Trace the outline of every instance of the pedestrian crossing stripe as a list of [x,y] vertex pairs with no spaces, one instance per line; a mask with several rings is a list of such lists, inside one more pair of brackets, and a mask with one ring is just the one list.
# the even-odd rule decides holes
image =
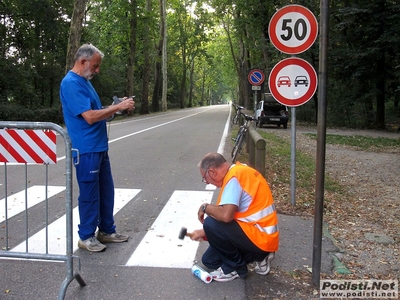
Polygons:
[[[11,195],[7,197],[7,218],[9,219],[14,216],[26,210],[26,205],[28,209],[38,204],[46,199],[46,187],[44,186],[35,185],[27,189],[26,193],[25,195],[25,190],[19,192],[15,194]],[[48,198],[52,197],[66,189],[62,186],[47,186],[47,196]],[[0,200],[0,223],[4,221],[6,217],[5,204],[5,198]],[[26,198],[28,201],[25,203]]]
[[[200,206],[204,203],[211,203],[214,191],[194,191],[176,190],[172,195],[151,227],[125,265],[129,267],[134,266],[180,268],[191,268],[200,242],[191,241],[187,236],[183,241],[178,238],[181,227],[186,227],[190,231],[202,228],[202,224],[197,220],[197,213]],[[28,239],[28,251],[26,241],[9,250],[15,252],[44,253],[64,255],[66,251],[66,216],[64,215],[48,226],[47,230],[48,238],[48,248],[46,252],[46,227]],[[114,215],[119,211],[139,193],[142,189],[125,189],[115,188],[115,196]],[[25,210],[25,190],[6,198],[9,205],[7,217],[8,219]],[[45,186],[32,186],[26,190],[28,197],[28,209],[38,204],[46,199]],[[73,252],[77,250],[79,215],[78,207],[74,207],[73,212]],[[65,190],[64,186],[47,186],[47,198],[52,197]],[[1,199],[0,206],[3,210],[0,216],[4,222],[4,205],[5,199]]]
[[137,248],[126,264],[125,266],[165,267],[168,268],[191,268],[200,242],[193,241],[187,237],[181,241],[178,237],[181,227],[186,227],[189,232],[203,227],[197,218],[197,213],[201,205],[205,203],[210,203],[213,195],[213,191],[175,191]]
[[[65,254],[66,250],[66,215],[65,215],[48,225],[48,253],[53,254]],[[115,194],[114,215],[120,210],[142,190],[138,189],[123,189],[115,188]],[[28,239],[28,252],[33,253],[46,253],[46,243],[44,242],[46,239],[46,230],[45,228],[40,231]],[[73,251],[78,250],[77,243],[79,239],[77,230],[79,222],[79,214],[78,207],[73,208]],[[26,252],[26,240],[17,246],[11,249],[11,251],[20,252]]]

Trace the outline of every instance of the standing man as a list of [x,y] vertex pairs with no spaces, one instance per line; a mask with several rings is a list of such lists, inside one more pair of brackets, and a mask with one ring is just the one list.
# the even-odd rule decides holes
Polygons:
[[[254,272],[260,275],[267,275],[270,270],[270,263],[278,249],[279,239],[278,220],[271,192],[267,182],[257,170],[238,162],[233,165],[229,164],[220,153],[208,153],[201,161],[199,165],[203,183],[212,184],[221,188],[216,204],[203,204],[198,210],[198,219],[203,225],[203,229],[193,231],[192,240],[207,239],[210,245],[202,257],[202,263],[208,268],[216,270],[210,273],[214,280],[222,282],[231,281],[238,277],[245,278],[248,272],[247,264],[255,262]],[[205,214],[209,215],[206,219]]]
[[[103,243],[124,242],[128,240],[129,236],[117,233],[113,215],[114,203],[114,185],[108,153],[108,139],[106,125],[106,119],[118,111],[129,111],[134,109],[134,102],[132,98],[126,99],[118,104],[103,109],[99,98],[90,81],[99,72],[102,59],[105,55],[94,46],[89,44],[84,44],[78,49],[74,59],[74,65],[61,82],[60,93],[64,118],[68,133],[71,139],[73,148],[80,152],[73,151],[73,155],[79,189],[78,203],[80,218],[78,247],[94,252],[99,252],[107,249]],[[98,227],[97,238],[95,234]]]

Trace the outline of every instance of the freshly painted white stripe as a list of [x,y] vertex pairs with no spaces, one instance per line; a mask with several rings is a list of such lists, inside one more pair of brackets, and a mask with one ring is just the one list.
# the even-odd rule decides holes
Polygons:
[[[9,219],[25,210],[25,190],[22,191],[7,197],[7,218]],[[27,207],[29,208],[45,200],[46,196],[46,190],[45,186],[35,185],[27,189]],[[47,197],[49,198],[65,190],[65,187],[61,186],[47,186]],[[0,200],[0,222],[5,221],[5,198]]]
[[215,185],[211,184],[207,184],[205,188],[207,190],[212,191],[216,190],[217,187]]
[[213,192],[201,191],[175,191],[155,221],[149,229],[147,233],[125,266],[167,267],[165,268],[191,268],[200,242],[192,241],[188,236],[181,240],[178,237],[182,226],[186,227],[188,232],[202,228],[202,224],[197,220],[197,212],[202,203],[211,203]]
[[[64,215],[52,223],[48,227],[48,254],[59,254],[61,255],[66,253],[66,216]],[[140,192],[140,189],[121,189],[115,188],[115,194],[114,215],[120,210]],[[45,242],[46,238],[46,233],[45,229],[43,229],[28,239],[28,252],[33,253],[46,253],[46,246]],[[79,238],[78,233],[79,216],[78,207],[73,209],[73,251],[78,250],[77,243]],[[20,244],[11,250],[17,252],[26,252],[26,243],[25,241]]]
[[224,149],[229,130],[231,116],[232,106],[230,106],[230,109],[227,121],[226,122],[223,134],[221,140],[220,144],[217,151],[218,153],[223,154]]
[[[226,141],[228,136],[229,129],[231,116],[232,106],[230,106],[230,112],[227,119],[222,137],[221,136],[221,141],[217,151],[218,153],[223,154],[223,153],[225,146]],[[217,187],[215,185],[211,184],[207,184],[205,188],[207,190],[216,190]]]

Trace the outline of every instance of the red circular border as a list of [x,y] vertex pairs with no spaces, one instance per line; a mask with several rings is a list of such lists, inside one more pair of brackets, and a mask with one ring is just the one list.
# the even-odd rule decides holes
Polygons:
[[[307,50],[312,46],[316,39],[318,34],[318,23],[314,15],[310,10],[303,6],[299,5],[289,5],[284,7],[279,10],[273,15],[269,24],[268,31],[269,36],[272,43],[278,50],[284,53],[289,54],[298,54],[303,52]],[[276,35],[276,27],[279,20],[284,14],[292,12],[296,12],[301,14],[306,17],[310,24],[311,28],[310,34],[308,39],[301,45],[296,47],[288,47],[281,43]]]
[[[274,98],[279,102],[284,105],[292,107],[300,106],[310,100],[314,94],[317,88],[317,75],[314,69],[311,64],[304,60],[299,58],[287,58],[277,63],[271,71],[268,81],[270,91]],[[277,74],[278,74],[280,70],[289,65],[297,65],[303,67],[307,72],[310,77],[309,86],[308,92],[298,99],[295,100],[287,98],[281,95],[278,91],[276,85]],[[314,78],[311,76],[314,75]]]
[[[264,72],[259,69],[254,69],[250,71],[248,75],[248,80],[251,85],[255,85],[256,86],[262,85],[265,80],[265,77]],[[252,82],[251,77],[255,72],[260,72],[262,76],[261,82],[257,83]]]

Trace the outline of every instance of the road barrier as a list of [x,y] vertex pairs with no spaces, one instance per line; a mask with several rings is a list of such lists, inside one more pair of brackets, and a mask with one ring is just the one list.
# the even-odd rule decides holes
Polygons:
[[[5,245],[0,252],[0,257],[23,259],[28,259],[58,261],[64,261],[66,264],[67,274],[59,289],[58,299],[64,299],[69,284],[75,279],[83,288],[86,284],[79,273],[74,273],[74,258],[78,259],[80,270],[80,264],[79,257],[73,255],[73,226],[72,175],[72,146],[69,135],[63,128],[56,124],[48,122],[18,122],[0,121],[0,162],[4,162],[4,193]],[[28,164],[45,164],[46,209],[45,216],[46,237],[45,239],[46,249],[45,253],[34,253],[28,251],[28,238],[29,226],[27,208],[28,210],[28,198],[25,191],[25,236],[26,252],[18,252],[10,251],[9,246],[9,222],[7,213],[8,209],[8,199],[7,188],[8,184],[7,171],[7,164],[13,162],[25,164],[25,174],[27,174]],[[48,182],[48,165],[56,163],[56,139],[55,132],[57,132],[63,137],[65,144],[66,167],[65,171],[66,183],[65,195],[66,211],[66,248],[65,255],[55,254],[48,253],[49,238],[47,230],[49,217],[47,192]],[[27,190],[28,182],[27,176],[25,176],[25,184],[24,189]]]
[[256,130],[250,125],[248,133],[246,136],[246,143],[247,147],[246,148],[248,152],[249,156],[249,165],[254,168],[258,171],[265,177],[265,166],[266,146],[266,142]]

